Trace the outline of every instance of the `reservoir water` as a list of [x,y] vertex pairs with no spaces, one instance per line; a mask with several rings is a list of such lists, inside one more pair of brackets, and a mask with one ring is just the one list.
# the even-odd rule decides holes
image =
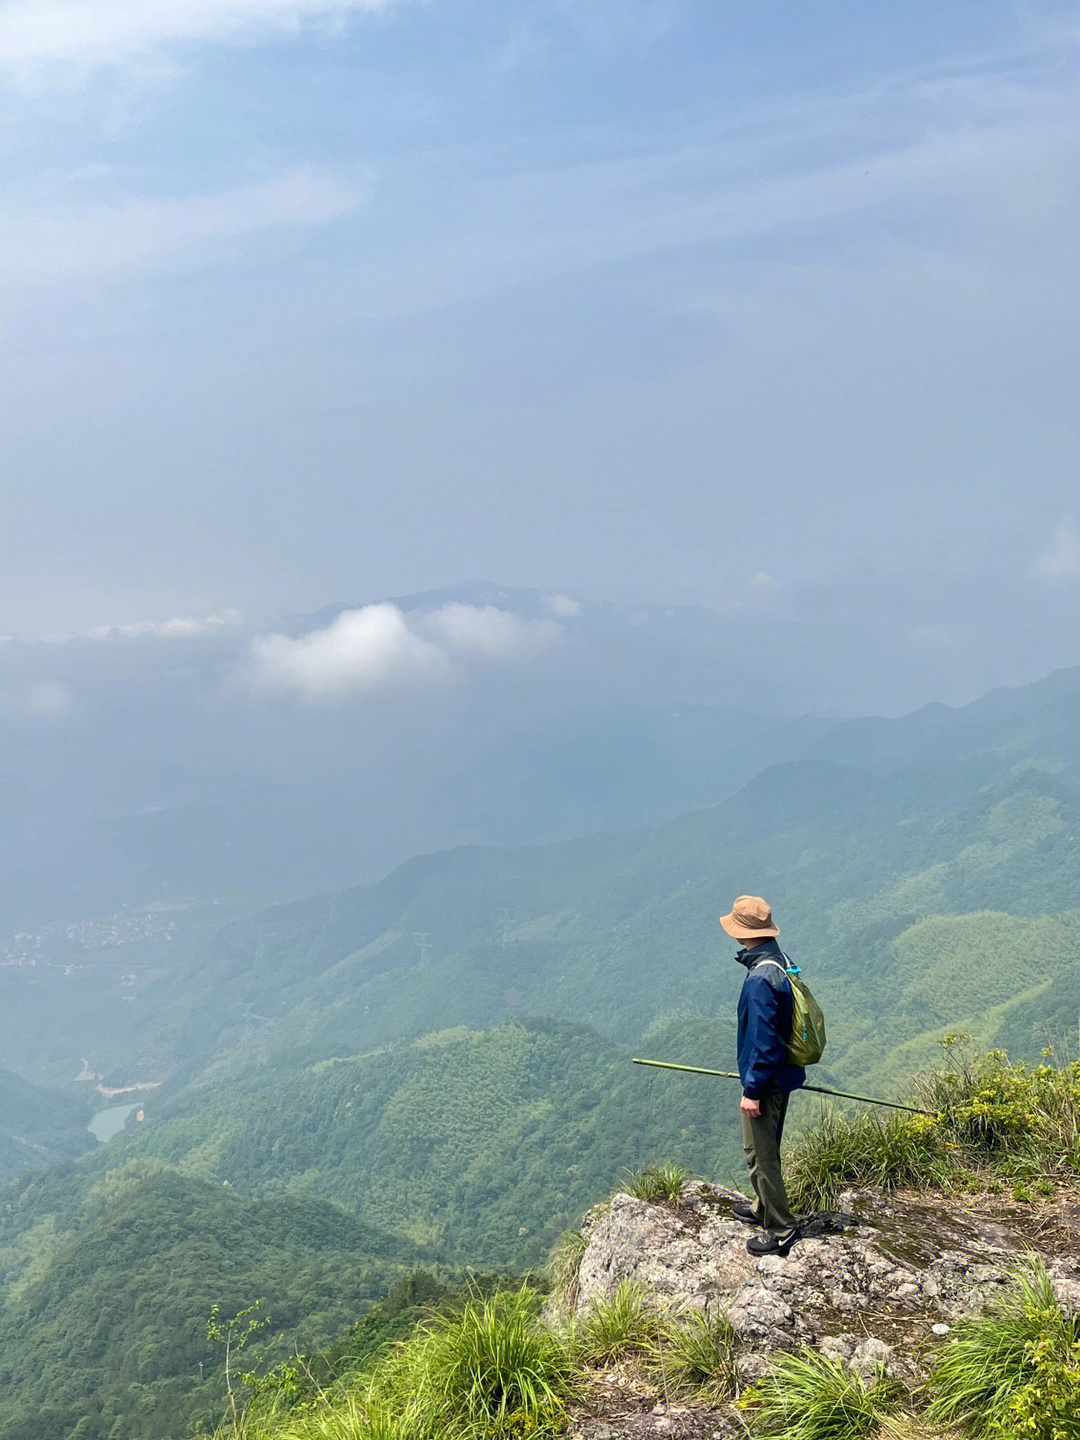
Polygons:
[[138,1108],[138,1102],[106,1107],[96,1112],[87,1127],[99,1142],[105,1142],[120,1132],[130,1114]]

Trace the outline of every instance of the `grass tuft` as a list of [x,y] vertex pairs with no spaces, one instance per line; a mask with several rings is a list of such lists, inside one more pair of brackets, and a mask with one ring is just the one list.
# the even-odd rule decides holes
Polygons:
[[637,1199],[649,1202],[677,1201],[691,1173],[684,1165],[672,1162],[659,1162],[647,1166],[630,1179],[625,1187],[626,1193]]
[[463,1438],[553,1434],[565,1416],[565,1402],[576,1392],[578,1377],[573,1355],[564,1337],[538,1321],[538,1297],[525,1287],[482,1299],[470,1298],[458,1311],[423,1324],[407,1342],[385,1359],[374,1376],[371,1398],[381,1403],[387,1415],[416,1415],[417,1434]]
[[747,1391],[738,1404],[747,1415],[751,1434],[773,1440],[860,1440],[871,1435],[888,1408],[892,1390],[880,1379],[872,1387],[862,1376],[834,1360],[810,1351],[779,1356],[764,1377]]
[[888,1190],[907,1185],[922,1188],[947,1185],[956,1167],[938,1123],[930,1117],[892,1114],[883,1117],[873,1113],[848,1117],[827,1110],[818,1125],[802,1137],[785,1165],[785,1180],[793,1205],[802,1210],[826,1209],[833,1205],[841,1189],[850,1184],[876,1184]]
[[547,1276],[557,1297],[567,1306],[573,1306],[579,1294],[579,1268],[588,1243],[588,1237],[581,1228],[566,1230],[556,1241],[549,1255],[546,1267]]
[[1032,1256],[1020,1272],[1010,1293],[999,1299],[985,1316],[962,1321],[954,1329],[931,1378],[932,1401],[928,1412],[930,1420],[962,1425],[973,1436],[1008,1440],[1019,1435],[1028,1440],[1080,1440],[1080,1315],[1066,1315],[1056,1301],[1043,1261]]
[[605,1364],[630,1354],[652,1356],[668,1325],[667,1319],[648,1305],[646,1286],[625,1279],[619,1285],[611,1301],[597,1301],[577,1326],[575,1337],[577,1352],[582,1362],[588,1365]]
[[415,1407],[403,1411],[371,1396],[360,1393],[346,1393],[338,1398],[332,1407],[298,1415],[282,1429],[274,1432],[274,1440],[428,1440],[430,1433]]
[[677,1393],[684,1395],[694,1393],[709,1401],[716,1402],[735,1396],[738,1388],[738,1376],[736,1368],[737,1336],[730,1322],[724,1315],[695,1312],[669,1325],[662,1348],[663,1378]]

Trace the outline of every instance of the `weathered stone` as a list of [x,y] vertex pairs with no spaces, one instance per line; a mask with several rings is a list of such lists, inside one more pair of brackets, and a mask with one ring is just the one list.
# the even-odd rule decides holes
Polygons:
[[828,1335],[822,1337],[818,1346],[820,1353],[830,1360],[845,1363],[850,1360],[853,1347],[850,1337],[842,1335]]
[[872,1374],[880,1365],[888,1369],[895,1348],[880,1338],[871,1336],[865,1338],[855,1346],[850,1358],[850,1364],[853,1369],[867,1375]]
[[[676,1204],[651,1204],[620,1193],[592,1219],[578,1276],[577,1311],[583,1314],[595,1301],[611,1299],[624,1279],[641,1283],[657,1307],[725,1313],[741,1337],[762,1351],[811,1344],[872,1370],[879,1359],[891,1361],[896,1343],[908,1348],[936,1322],[979,1312],[1010,1284],[1018,1261],[1032,1246],[1030,1237],[997,1215],[981,1226],[977,1216],[961,1216],[927,1198],[889,1199],[870,1192],[844,1192],[846,1213],[809,1217],[805,1238],[786,1256],[753,1257],[746,1252],[747,1228],[730,1213],[745,1197],[721,1188],[694,1181]],[[1075,1257],[1058,1252],[1049,1267],[1059,1302],[1080,1311],[1080,1274]],[[860,1348],[851,1317],[869,1310],[885,1325]]]
[[1065,1312],[1080,1314],[1080,1265],[1060,1258],[1048,1265],[1048,1273],[1056,1301]]

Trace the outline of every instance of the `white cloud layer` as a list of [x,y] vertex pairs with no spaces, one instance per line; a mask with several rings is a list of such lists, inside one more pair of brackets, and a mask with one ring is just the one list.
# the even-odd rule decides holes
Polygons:
[[1064,520],[1056,528],[1050,544],[1044,552],[1037,557],[1032,567],[1032,573],[1036,578],[1049,583],[1080,582],[1080,532],[1074,520]]
[[328,627],[297,638],[278,633],[254,638],[243,676],[254,689],[276,693],[293,693],[314,701],[363,694],[387,689],[445,682],[460,675],[469,663],[519,661],[558,641],[563,629],[552,620],[530,621],[499,608],[449,604],[435,611],[407,614],[391,603],[382,603],[340,613]]
[[196,43],[250,42],[261,37],[293,34],[311,24],[340,24],[352,14],[385,10],[392,0],[8,0],[0,5],[0,62],[16,66],[33,66],[45,62],[66,62],[86,67],[143,58],[165,49]]
[[454,658],[496,660],[519,659],[558,640],[562,632],[561,627],[551,620],[529,621],[514,613],[492,606],[478,607],[452,602],[423,617],[417,627]]

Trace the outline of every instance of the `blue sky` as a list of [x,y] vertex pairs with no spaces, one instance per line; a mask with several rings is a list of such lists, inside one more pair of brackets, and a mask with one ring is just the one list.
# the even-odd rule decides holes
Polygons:
[[[1000,644],[1004,679],[1021,678],[1025,628],[1040,629],[1039,662],[1073,663],[1080,570],[1080,8],[1029,4],[785,5],[658,0],[140,0],[0,0],[0,361],[11,380],[0,421],[5,522],[0,533],[0,632],[21,636],[232,610],[255,617],[406,593],[475,576],[573,594],[823,615],[872,608],[931,647]],[[978,621],[996,592],[1016,631],[1002,639]]]

